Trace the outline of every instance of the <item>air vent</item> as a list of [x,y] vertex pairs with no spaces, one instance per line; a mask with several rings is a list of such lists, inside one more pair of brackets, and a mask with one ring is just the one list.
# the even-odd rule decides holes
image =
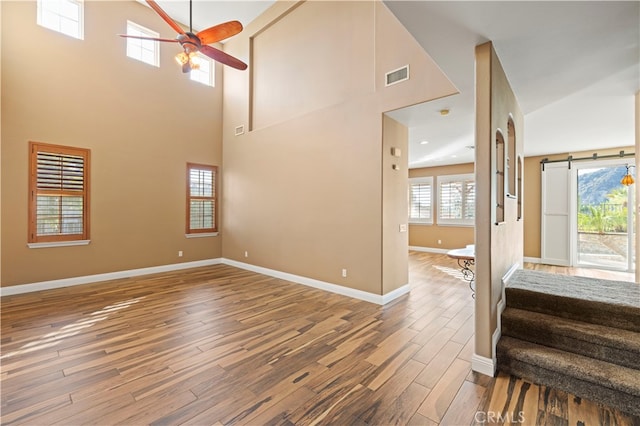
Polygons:
[[409,65],[405,65],[405,66],[395,70],[385,73],[385,86],[389,86],[409,79]]

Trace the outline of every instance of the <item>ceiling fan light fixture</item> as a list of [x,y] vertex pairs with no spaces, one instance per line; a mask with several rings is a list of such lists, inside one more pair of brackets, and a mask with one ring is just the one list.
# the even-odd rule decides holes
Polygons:
[[179,52],[175,57],[176,62],[181,66],[187,64],[190,60],[189,55],[188,55],[184,52]]
[[[193,52],[187,53],[183,51],[179,53],[175,56],[175,59],[178,64],[183,67],[183,71],[187,68],[189,71],[195,69],[200,69],[201,63],[201,59],[197,56],[197,52]],[[189,65],[186,68],[185,65]]]
[[191,52],[189,55],[189,61],[191,68],[195,70],[200,69],[202,59],[198,56],[196,52]]

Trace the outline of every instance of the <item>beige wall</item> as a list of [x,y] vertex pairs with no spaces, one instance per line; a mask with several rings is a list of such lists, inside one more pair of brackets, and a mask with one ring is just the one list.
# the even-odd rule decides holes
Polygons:
[[491,359],[493,355],[492,337],[497,327],[498,304],[502,296],[502,278],[514,264],[522,265],[523,241],[523,230],[522,221],[517,220],[517,199],[505,198],[505,208],[504,223],[496,224],[497,185],[495,145],[496,133],[500,128],[507,140],[507,124],[510,116],[514,120],[516,136],[516,156],[523,153],[523,116],[491,42],[476,46],[476,238],[476,267],[475,354]]
[[[0,203],[2,199],[2,152],[1,148],[2,144],[2,104],[0,101]],[[2,245],[0,240],[0,287],[2,282]],[[0,63],[0,99],[2,99],[2,67]],[[2,58],[2,32],[0,29],[0,58]],[[0,207],[0,237],[2,234],[2,210]],[[0,26],[2,22],[2,7],[0,4]]]
[[524,230],[524,257],[541,258],[541,166],[540,161],[545,158],[551,160],[566,159],[569,154],[575,158],[591,156],[595,152],[599,155],[608,155],[617,154],[622,150],[629,153],[635,152],[634,147],[621,147],[609,149],[600,149],[593,151],[569,152],[561,154],[557,154],[540,156],[526,157],[524,161],[524,181],[525,191],[523,220]]
[[[437,200],[437,190],[434,189],[434,224],[430,225],[416,224],[409,225],[409,246],[443,249],[451,249],[463,247],[474,243],[474,227],[470,226],[442,226],[438,225],[436,212],[438,207]],[[437,176],[474,173],[474,163],[462,164],[443,166],[410,169],[409,174],[409,178],[422,177],[434,177],[434,185],[437,185]],[[441,241],[440,245],[437,241]]]
[[[403,259],[383,259],[383,177],[383,112],[452,94],[456,90],[429,57],[381,2],[324,2],[278,2],[225,44],[227,52],[249,61],[251,69],[248,74],[225,69],[224,140],[223,256],[227,258],[332,283],[375,294],[382,294],[402,280],[396,277],[389,283],[383,283],[383,263],[388,271],[407,269]],[[410,63],[412,77],[409,81],[384,88],[384,72],[396,69]],[[234,136],[235,127],[250,124],[252,130],[240,136]],[[276,59],[283,61],[291,59],[297,66],[270,63]],[[265,102],[265,81],[272,86]],[[341,269],[347,269],[347,277],[341,277]],[[276,106],[274,111],[268,110],[270,103]],[[406,179],[399,184],[406,189]]]
[[[2,285],[6,286],[221,257],[221,237],[185,239],[185,183],[187,162],[221,165],[221,122],[222,83],[219,71],[215,90],[194,82],[180,72],[172,58],[180,49],[174,44],[161,44],[161,67],[157,68],[126,57],[125,40],[115,34],[125,33],[127,19],[157,31],[164,37],[174,38],[171,28],[150,9],[135,2],[85,2],[85,40],[77,40],[36,25],[36,1],[1,2],[2,16],[2,118],[1,136],[2,200]],[[91,243],[87,246],[27,249],[27,170],[29,141],[34,141],[89,148],[91,152]],[[184,257],[178,258],[178,250],[184,251]]]
[[[383,123],[382,175],[383,181],[383,207],[382,216],[383,228],[382,233],[383,253],[382,257],[383,263],[383,295],[397,289],[404,285],[409,283],[408,270],[408,235],[407,222],[408,200],[407,196],[408,186],[408,128],[385,115]],[[397,150],[396,155],[392,155],[392,149]]]

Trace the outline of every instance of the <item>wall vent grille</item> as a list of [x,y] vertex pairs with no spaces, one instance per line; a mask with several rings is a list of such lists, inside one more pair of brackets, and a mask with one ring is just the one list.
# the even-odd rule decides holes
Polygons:
[[385,74],[385,86],[389,86],[409,79],[409,64],[395,70],[390,71]]

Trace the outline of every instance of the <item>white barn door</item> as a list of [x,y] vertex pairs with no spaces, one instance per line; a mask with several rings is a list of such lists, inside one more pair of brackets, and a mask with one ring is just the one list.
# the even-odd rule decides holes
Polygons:
[[569,266],[571,262],[571,178],[572,174],[566,162],[545,164],[542,173],[541,195],[542,200],[541,235],[541,259],[543,263],[554,265]]

